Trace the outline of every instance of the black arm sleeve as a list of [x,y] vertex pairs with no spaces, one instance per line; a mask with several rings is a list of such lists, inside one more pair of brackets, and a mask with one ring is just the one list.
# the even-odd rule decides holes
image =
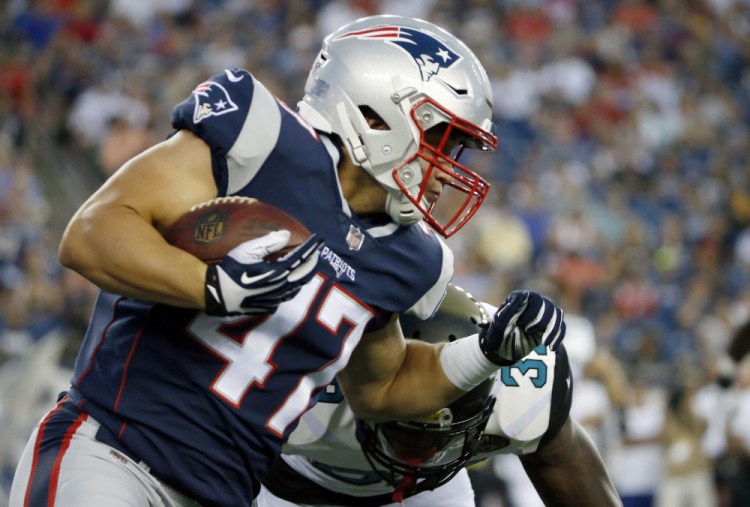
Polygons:
[[539,448],[543,447],[558,434],[560,430],[568,419],[572,403],[573,389],[573,379],[571,374],[569,360],[563,343],[556,351],[555,377],[552,394],[550,417],[549,427],[540,441]]

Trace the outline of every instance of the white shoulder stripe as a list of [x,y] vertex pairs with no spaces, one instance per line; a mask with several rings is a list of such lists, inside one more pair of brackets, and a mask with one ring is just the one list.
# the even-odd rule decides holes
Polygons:
[[275,146],[280,133],[281,115],[278,103],[269,90],[253,77],[254,90],[252,102],[241,131],[235,143],[229,151],[227,158],[229,171],[227,193],[232,194],[238,191],[248,184],[255,176]]
[[426,319],[433,315],[442,301],[444,297],[448,284],[452,278],[454,273],[453,267],[454,259],[453,253],[450,249],[440,237],[436,236],[443,250],[441,274],[438,280],[428,292],[424,294],[416,304],[406,312],[412,314],[421,319]]

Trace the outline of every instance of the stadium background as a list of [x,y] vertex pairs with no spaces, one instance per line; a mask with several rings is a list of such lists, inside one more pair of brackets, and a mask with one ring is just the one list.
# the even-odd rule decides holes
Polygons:
[[[63,228],[77,206],[127,158],[167,135],[171,107],[190,93],[194,84],[227,67],[247,67],[287,103],[295,105],[322,36],[350,20],[373,13],[395,13],[430,19],[461,37],[483,61],[492,81],[500,147],[494,155],[473,160],[493,185],[491,197],[466,229],[449,240],[458,260],[456,282],[488,302],[499,304],[510,289],[525,287],[544,291],[577,317],[567,340],[578,382],[573,414],[586,424],[607,461],[623,497],[651,496],[667,483],[710,474],[720,506],[750,505],[746,482],[750,484],[750,369],[745,361],[733,374],[724,358],[732,340],[742,336],[750,316],[750,6],[749,0],[201,0],[6,0],[0,9],[0,506],[4,505],[15,462],[34,422],[64,386],[96,292],[88,282],[59,266],[55,250]],[[482,506],[534,505],[514,463],[502,459],[475,473]],[[666,421],[687,421],[679,435],[702,443],[686,454],[681,442],[657,439]]]

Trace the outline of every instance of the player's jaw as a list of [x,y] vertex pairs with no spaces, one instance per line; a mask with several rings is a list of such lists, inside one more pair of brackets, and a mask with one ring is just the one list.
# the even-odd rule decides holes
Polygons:
[[444,187],[452,182],[453,178],[449,172],[451,168],[441,164],[437,164],[421,160],[421,165],[423,176],[423,184],[422,197],[427,201],[429,205],[433,205],[437,202]]

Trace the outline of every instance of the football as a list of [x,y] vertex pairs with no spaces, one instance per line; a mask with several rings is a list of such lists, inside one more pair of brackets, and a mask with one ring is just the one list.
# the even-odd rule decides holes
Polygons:
[[290,242],[285,248],[266,257],[266,260],[276,260],[309,238],[311,233],[301,222],[287,213],[272,205],[252,198],[232,196],[217,198],[195,206],[188,212],[182,216],[164,232],[165,239],[171,244],[194,255],[209,264],[218,262],[232,249],[243,242],[260,237],[275,230],[285,229],[291,232]]

